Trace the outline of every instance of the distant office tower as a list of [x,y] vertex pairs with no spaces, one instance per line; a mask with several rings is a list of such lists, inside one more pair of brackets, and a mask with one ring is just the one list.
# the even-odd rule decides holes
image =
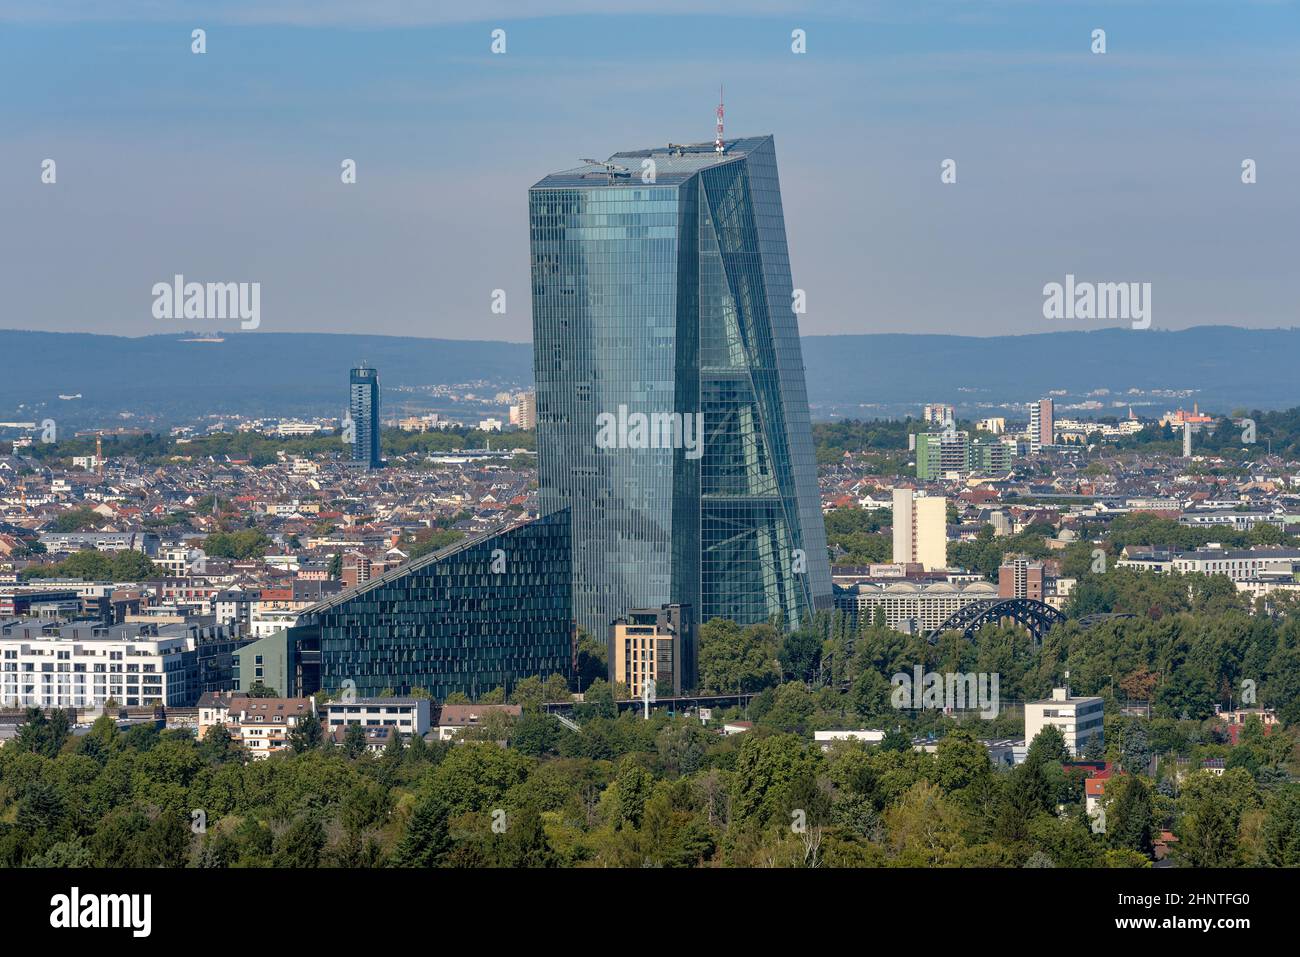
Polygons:
[[970,469],[970,436],[965,430],[956,432],[920,433],[915,436],[916,472],[917,478],[926,481],[934,481],[948,475],[965,475]]
[[998,592],[1000,598],[1026,598],[1043,601],[1044,565],[1039,562],[1034,562],[1021,558],[1015,558],[1007,561],[999,567]]
[[545,177],[529,191],[540,508],[544,514],[567,507],[573,512],[575,618],[592,636],[608,635],[610,624],[635,608],[688,604],[702,623],[718,616],[752,624],[780,615],[788,626],[807,621],[813,609],[831,608],[832,598],[806,392],[773,139],[767,136],[712,143],[636,150]]
[[955,422],[955,409],[952,405],[938,404],[930,404],[923,407],[923,420],[928,424],[942,426]]
[[363,366],[352,369],[350,375],[349,414],[354,428],[353,451],[353,461],[366,463],[369,468],[381,467],[379,412],[380,397],[377,370]]
[[1033,404],[1030,409],[1030,452],[1038,452],[1044,446],[1050,446],[1054,444],[1054,407],[1052,398],[1044,398]]
[[920,563],[927,572],[947,567],[946,499],[941,496],[918,496],[911,489],[894,489],[893,494],[893,561],[897,563]]
[[1190,421],[1184,421],[1183,426],[1183,457],[1188,458],[1192,457],[1192,425]]

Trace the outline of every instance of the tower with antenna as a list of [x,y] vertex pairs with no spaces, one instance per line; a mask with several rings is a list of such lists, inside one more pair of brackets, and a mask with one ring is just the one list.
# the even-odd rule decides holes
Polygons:
[[724,104],[723,88],[720,84],[719,103],[716,110],[716,134],[714,148],[716,153],[720,154],[724,152],[723,131],[724,133]]

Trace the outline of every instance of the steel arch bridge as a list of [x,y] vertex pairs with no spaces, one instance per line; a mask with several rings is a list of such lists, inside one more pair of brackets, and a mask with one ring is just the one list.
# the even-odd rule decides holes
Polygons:
[[1005,599],[983,599],[966,605],[955,612],[926,636],[931,645],[936,642],[939,635],[948,630],[960,630],[968,640],[984,625],[993,624],[1010,619],[1030,632],[1035,642],[1041,642],[1043,635],[1053,626],[1066,620],[1066,616],[1056,609],[1040,601],[1024,598]]

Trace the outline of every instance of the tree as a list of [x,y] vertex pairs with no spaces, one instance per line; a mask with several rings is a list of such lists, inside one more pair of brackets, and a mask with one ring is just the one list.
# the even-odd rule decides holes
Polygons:
[[66,711],[59,709],[52,709],[48,717],[40,707],[28,707],[25,712],[25,720],[18,730],[16,744],[19,750],[40,754],[52,758],[57,755],[70,736],[71,731],[70,720]]
[[297,817],[283,833],[275,840],[272,861],[272,866],[298,869],[319,867],[321,854],[326,842],[323,826],[315,813],[308,812]]
[[160,811],[142,835],[139,856],[141,867],[183,867],[187,862],[192,836],[189,821],[174,809]]
[[381,758],[390,769],[394,768],[403,760],[405,748],[402,733],[396,728],[390,728],[387,742],[382,751]]
[[1145,723],[1139,720],[1133,720],[1124,727],[1121,737],[1121,764],[1124,769],[1134,773],[1145,773],[1149,769],[1152,753],[1148,740]]
[[320,747],[323,741],[324,733],[321,720],[315,713],[301,717],[290,732],[288,737],[290,746],[295,754],[300,754]]
[[496,866],[514,869],[554,867],[557,863],[557,857],[548,840],[537,808],[530,803],[507,815],[507,826],[504,833],[496,837]]
[[237,744],[225,726],[219,724],[212,726],[208,729],[198,747],[199,755],[204,761],[213,764],[221,764],[242,759],[243,748]]
[[808,786],[815,785],[820,752],[810,753],[802,740],[794,735],[781,734],[764,737],[749,737],[742,746],[736,762],[736,788],[733,804],[733,813],[738,820],[751,822],[763,826],[778,821],[785,825],[790,823],[794,812],[803,810],[805,822],[816,823],[825,807],[817,806],[823,802]]
[[819,665],[822,651],[822,636],[812,629],[801,629],[786,636],[781,645],[779,658],[784,674],[798,681],[811,681]]
[[115,553],[111,560],[110,575],[114,581],[134,581],[138,582],[150,580],[162,577],[162,570],[142,553],[132,550],[122,550]]
[[906,867],[940,867],[955,863],[958,855],[965,846],[961,833],[965,822],[959,809],[935,785],[919,780],[909,788],[898,803],[886,811],[885,820],[894,863]]
[[1177,825],[1178,842],[1175,848],[1176,857],[1191,867],[1228,867],[1236,865],[1239,845],[1237,829],[1231,810],[1218,801],[1205,797],[1187,799],[1187,809]]
[[1052,763],[1059,764],[1069,760],[1069,756],[1062,731],[1054,725],[1046,725],[1035,736],[1027,751],[1025,763],[1047,764]]
[[15,820],[19,827],[30,834],[43,830],[54,832],[65,815],[66,808],[63,797],[59,790],[53,783],[37,780],[29,783],[24,790],[18,802]]
[[343,801],[340,814],[341,822],[346,832],[355,836],[369,828],[381,826],[387,818],[389,807],[389,792],[377,782],[362,780],[350,789]]
[[597,717],[614,718],[617,714],[617,707],[614,696],[614,689],[602,678],[596,678],[583,694],[583,703],[575,708],[576,716],[581,720],[586,720],[591,717]]
[[515,686],[509,697],[511,702],[518,704],[526,711],[537,709],[545,700],[545,688],[540,676],[533,675],[521,679]]
[[204,550],[207,556],[240,560],[262,557],[273,544],[270,538],[259,529],[253,528],[230,532],[219,532],[209,535],[204,541]]
[[83,506],[63,512],[56,517],[50,527],[53,532],[76,532],[98,527],[105,520],[94,509],[88,506]]
[[1174,825],[1178,843],[1173,847],[1177,858],[1191,867],[1232,867],[1242,863],[1240,827],[1244,814],[1260,807],[1261,801],[1256,784],[1245,770],[1236,767],[1218,776],[1201,770],[1187,777],[1179,802],[1180,815]]
[[1300,867],[1300,789],[1290,786],[1274,796],[1270,803],[1263,831],[1264,845],[1263,856],[1266,865],[1276,867]]
[[575,675],[579,691],[586,689],[597,679],[605,679],[608,674],[608,641],[597,640],[580,628],[577,637],[577,667]]
[[452,846],[449,830],[449,812],[447,804],[436,794],[426,793],[418,799],[413,809],[405,832],[395,848],[392,858],[393,867],[421,868],[436,867]]
[[779,679],[779,667],[776,660],[779,636],[775,628],[766,624],[754,625],[744,628],[729,619],[713,619],[700,626],[698,631],[699,651],[699,682],[702,689],[719,693],[756,692],[777,683]]
[[610,808],[610,819],[616,828],[627,827],[638,827],[653,784],[653,777],[630,756],[622,760],[615,778],[605,796]]
[[367,740],[364,728],[359,723],[348,723],[346,726],[342,746],[345,753],[350,759],[356,759],[367,751]]
[[1154,855],[1153,836],[1153,822],[1154,812],[1151,790],[1143,780],[1134,774],[1112,776],[1107,782],[1105,798],[1107,843],[1114,849],[1136,851],[1150,858]]

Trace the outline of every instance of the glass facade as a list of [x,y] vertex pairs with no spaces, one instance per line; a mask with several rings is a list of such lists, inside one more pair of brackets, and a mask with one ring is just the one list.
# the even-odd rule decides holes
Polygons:
[[376,369],[362,367],[350,370],[349,412],[355,431],[353,446],[353,461],[366,463],[369,468],[379,468],[382,463],[380,451],[379,384]]
[[333,692],[352,679],[358,696],[377,696],[386,688],[401,696],[419,686],[441,701],[456,690],[474,698],[500,685],[509,689],[526,676],[571,675],[573,620],[570,581],[570,517],[564,511],[458,544],[411,562],[308,610],[299,620],[299,627],[318,630],[321,687]]
[[[831,602],[831,589],[773,141],[770,136],[729,141],[721,155],[709,145],[634,151],[547,177],[529,191],[540,501],[543,514],[567,508],[573,520],[574,617],[589,633],[599,636],[631,609],[674,603],[691,605],[699,622],[722,616],[747,624],[781,616],[792,626]],[[651,428],[638,431],[635,416],[644,415]],[[692,446],[690,422],[703,423]]]

